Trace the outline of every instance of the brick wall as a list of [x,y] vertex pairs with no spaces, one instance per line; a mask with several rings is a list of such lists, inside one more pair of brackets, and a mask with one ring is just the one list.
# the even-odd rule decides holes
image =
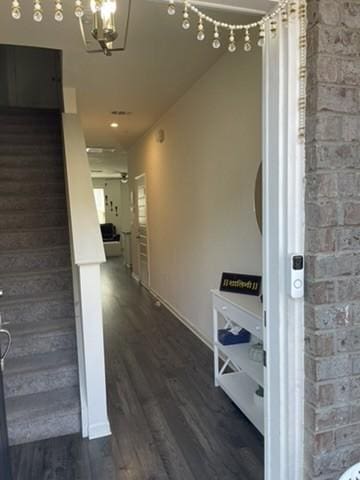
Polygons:
[[306,224],[306,345],[305,368],[306,372],[305,455],[306,479],[337,480],[347,467],[360,461],[360,155],[359,151],[360,121],[360,0],[351,1],[337,0],[308,0],[308,82]]

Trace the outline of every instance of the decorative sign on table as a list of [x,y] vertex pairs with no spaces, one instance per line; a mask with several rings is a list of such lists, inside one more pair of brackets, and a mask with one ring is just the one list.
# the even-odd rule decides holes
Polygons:
[[222,276],[220,288],[221,291],[236,293],[245,294],[255,296],[260,296],[261,281],[263,279],[259,276],[240,274],[229,273],[223,272]]

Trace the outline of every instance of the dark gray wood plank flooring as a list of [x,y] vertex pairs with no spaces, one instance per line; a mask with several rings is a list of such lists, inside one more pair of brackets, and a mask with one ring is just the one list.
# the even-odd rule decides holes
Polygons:
[[14,480],[250,480],[263,480],[263,438],[221,390],[213,387],[212,370],[212,352],[164,308],[155,306],[153,298],[132,280],[119,259],[113,259],[103,266],[102,279],[109,412],[113,437],[88,442],[75,435],[12,448]]

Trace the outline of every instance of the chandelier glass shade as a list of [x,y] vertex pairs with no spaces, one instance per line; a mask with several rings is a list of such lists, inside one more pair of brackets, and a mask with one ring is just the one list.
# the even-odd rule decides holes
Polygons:
[[115,15],[117,7],[116,0],[91,0],[90,5],[93,16],[93,23],[92,34],[95,39],[100,42],[104,42],[106,44],[114,42],[118,36],[116,28],[115,19]]

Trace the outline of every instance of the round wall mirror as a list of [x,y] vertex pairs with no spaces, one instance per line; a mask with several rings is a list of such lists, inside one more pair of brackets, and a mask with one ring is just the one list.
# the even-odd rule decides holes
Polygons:
[[255,187],[255,212],[258,226],[261,233],[262,233],[262,202],[263,198],[262,193],[262,163],[261,163],[258,170],[256,178]]

